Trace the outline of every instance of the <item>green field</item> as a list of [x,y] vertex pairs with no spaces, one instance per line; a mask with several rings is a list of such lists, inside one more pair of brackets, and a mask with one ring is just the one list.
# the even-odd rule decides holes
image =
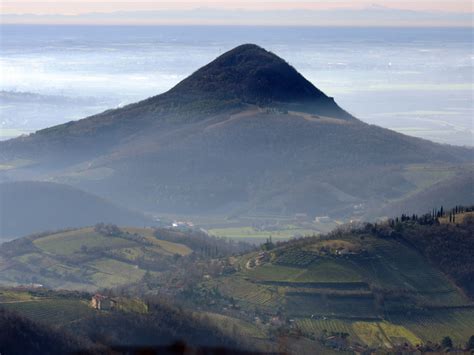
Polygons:
[[362,275],[358,272],[356,267],[351,263],[344,260],[319,259],[309,266],[304,273],[298,276],[294,281],[303,282],[332,282],[336,283],[341,282],[356,282],[363,281]]
[[124,239],[116,237],[106,237],[94,231],[94,228],[91,227],[87,228],[61,233],[54,234],[34,240],[34,244],[45,252],[57,255],[69,255],[74,253],[81,252],[81,248],[85,247],[90,248],[96,248],[107,249],[129,247],[138,245],[137,243]]
[[0,283],[7,285],[18,285],[34,283],[38,283],[50,288],[94,291],[99,288],[120,286],[140,281],[147,271],[153,272],[161,272],[172,266],[175,261],[175,255],[188,256],[192,251],[187,245],[156,239],[153,229],[143,228],[124,228],[113,235],[103,234],[99,232],[93,227],[79,229],[37,237],[25,238],[13,250],[13,254],[2,258],[2,269],[0,269]]
[[236,227],[220,228],[208,229],[208,234],[220,237],[225,237],[233,239],[246,239],[254,241],[255,240],[265,241],[267,239],[271,237],[275,241],[280,240],[284,240],[289,239],[296,236],[307,236],[314,235],[320,233],[315,229],[304,229],[295,227],[286,229],[267,231],[269,230],[258,230],[252,227],[248,226],[241,227]]
[[96,272],[91,276],[91,280],[97,287],[104,288],[109,288],[138,281],[142,278],[146,271],[141,269],[137,266],[111,259],[100,259],[86,265],[96,270]]

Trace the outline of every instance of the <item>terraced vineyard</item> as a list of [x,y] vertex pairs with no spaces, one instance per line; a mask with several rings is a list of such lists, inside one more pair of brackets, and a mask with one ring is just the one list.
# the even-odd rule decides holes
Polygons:
[[339,316],[357,318],[355,317],[366,318],[372,317],[375,318],[381,314],[375,308],[373,295],[345,296],[320,294],[318,293],[304,293],[288,292],[286,296],[287,300],[287,311],[291,316],[300,317],[307,317],[308,313],[320,316]]
[[401,345],[407,343],[413,346],[420,345],[424,342],[412,332],[405,327],[393,324],[385,321],[381,322],[369,322],[357,321],[352,324],[353,331],[363,343],[371,347],[383,347],[390,348],[397,345]]
[[374,347],[382,346],[389,347],[406,342],[412,345],[423,344],[429,341],[434,342],[440,342],[443,337],[448,336],[453,340],[455,344],[463,345],[472,334],[474,327],[474,309],[442,310],[435,311],[429,315],[415,315],[396,317],[391,317],[391,321],[369,321],[326,318],[310,319],[308,318],[298,319],[296,323],[305,334],[318,337],[326,331],[329,333],[345,333],[349,334],[350,341],[359,343]]
[[307,266],[317,259],[318,255],[315,253],[298,249],[289,249],[284,253],[276,259],[275,263],[278,264],[291,266],[296,267],[302,267]]
[[[454,307],[469,307],[470,301],[447,277],[424,258],[418,251],[394,239],[383,239],[368,235],[356,238],[349,234],[345,237],[338,234],[337,241],[314,239],[314,244],[288,247],[270,251],[269,256],[262,264],[254,267],[242,267],[241,271],[216,281],[221,285],[219,289],[224,296],[234,297],[242,308],[252,310],[257,306],[269,315],[275,315],[277,308],[268,305],[279,305],[278,309],[288,317],[293,319],[306,336],[320,336],[324,330],[330,333],[349,333],[351,341],[373,347],[391,347],[406,343],[413,346],[429,341],[439,342],[442,336],[448,335],[457,342],[466,342],[474,326],[474,308],[458,309]],[[257,255],[253,254],[243,258],[241,265]],[[349,250],[345,254],[337,253],[342,250]],[[426,309],[426,315],[420,313],[422,309]]]
[[286,281],[290,282],[295,279],[307,270],[303,269],[287,266],[271,264],[265,264],[265,265],[249,270],[245,273],[248,277],[254,280],[275,281]]
[[451,337],[456,344],[464,344],[471,335],[474,335],[474,308],[466,308],[464,309],[445,309],[431,310],[425,314],[403,315],[391,315],[390,320],[396,324],[400,324],[411,330],[415,334],[423,340],[440,341],[442,337],[447,336]]
[[255,306],[266,309],[270,311],[276,307],[281,302],[281,296],[275,288],[253,283],[243,278],[236,278],[229,282],[224,281],[217,284],[213,283],[211,284],[217,286],[220,292],[225,295],[235,298],[247,307],[253,307]]
[[296,322],[297,326],[306,334],[310,334],[317,337],[325,331],[329,332],[340,333],[347,333],[351,335],[351,340],[359,341],[359,339],[354,337],[352,326],[352,322],[348,320],[334,319],[323,317],[317,319],[305,318],[298,319]]
[[[425,292],[444,292],[453,290],[452,286],[445,276],[438,270],[430,266],[421,255],[414,250],[395,241],[388,241],[377,239],[371,243],[374,249],[376,260],[371,261],[377,275],[379,284],[388,288],[402,288]],[[400,256],[403,256],[403,262],[400,262]]]

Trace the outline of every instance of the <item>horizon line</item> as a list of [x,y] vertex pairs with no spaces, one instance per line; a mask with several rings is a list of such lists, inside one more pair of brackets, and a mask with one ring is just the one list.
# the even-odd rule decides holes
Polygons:
[[342,25],[337,24],[313,25],[309,25],[287,24],[283,25],[269,24],[212,24],[190,23],[185,23],[181,24],[177,23],[170,23],[142,24],[138,23],[134,24],[126,23],[121,24],[117,23],[0,23],[0,27],[7,26],[79,26],[122,27],[256,27],[279,28],[388,28],[411,29],[419,29],[423,28],[430,29],[474,29],[474,22],[471,26],[461,25],[390,25],[362,24]]

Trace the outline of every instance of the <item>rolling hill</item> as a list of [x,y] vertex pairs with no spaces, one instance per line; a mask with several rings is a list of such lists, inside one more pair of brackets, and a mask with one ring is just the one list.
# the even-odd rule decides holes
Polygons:
[[[340,108],[332,98],[324,94],[281,58],[255,45],[247,44],[231,50],[199,70],[165,93],[125,107],[107,111],[91,117],[42,130],[30,135],[0,143],[0,179],[6,181],[27,177],[31,179],[47,179],[72,185],[136,209],[164,213],[191,214],[245,214],[268,213],[286,215],[297,213],[350,217],[355,214],[366,215],[386,204],[428,188],[442,179],[448,169],[463,175],[472,163],[472,149],[442,145],[404,135],[362,122]],[[422,174],[412,171],[424,167],[432,167]]]
[[[73,334],[100,347],[164,346],[177,339],[183,339],[191,345],[206,346],[218,345],[267,352],[283,351],[293,354],[313,352],[330,354],[338,351],[381,352],[444,350],[438,345],[446,335],[452,339],[455,349],[464,349],[474,327],[473,278],[473,206],[466,208],[459,207],[437,218],[430,215],[403,217],[376,224],[367,223],[344,226],[326,235],[300,238],[274,244],[269,240],[259,251],[222,254],[206,243],[206,236],[177,230],[125,228],[102,224],[94,227],[21,238],[0,246],[0,283],[27,284],[14,288],[0,288],[0,307],[55,329],[53,334]],[[117,309],[97,311],[88,305],[91,295],[85,292],[53,291],[30,283],[44,282],[48,287],[94,291],[98,288],[120,286],[115,290],[100,291],[116,298]],[[40,338],[50,341],[45,333]]]
[[23,181],[22,182],[0,183],[0,240],[5,240],[34,233],[67,228],[74,228],[92,225],[101,222],[140,226],[153,224],[153,220],[140,213],[129,210],[97,196],[67,185],[45,182]]
[[174,264],[176,257],[188,255],[193,250],[183,244],[175,243],[159,239],[154,236],[154,230],[146,228],[120,228],[110,225],[98,225],[92,227],[68,230],[61,232],[39,234],[21,238],[0,245],[0,284],[9,285],[41,284],[50,288],[76,290],[96,290],[100,288],[110,288],[140,281],[147,272],[156,275],[171,268]]
[[[446,209],[452,208],[458,204],[465,205],[471,204],[474,199],[474,172],[469,170],[465,172],[449,175],[449,177],[443,179],[426,188],[420,190],[406,196],[399,200],[395,200],[387,204],[383,209],[378,211],[379,216],[395,216],[400,215],[409,211],[412,213],[421,214],[425,213],[430,210],[432,206],[442,206]],[[373,215],[378,213],[374,210]]]
[[247,254],[235,261],[236,272],[202,282],[196,290],[197,303],[218,309],[227,308],[243,317],[258,314],[264,325],[289,324],[304,337],[328,340],[335,337],[348,340],[352,345],[359,344],[370,347],[393,348],[405,343],[414,346],[440,341],[443,336],[450,336],[456,344],[464,344],[469,338],[474,328],[474,308],[472,288],[473,268],[472,253],[474,245],[472,239],[473,228],[472,211],[470,217],[457,224],[438,223],[428,218],[412,219],[340,229],[322,237],[312,237],[266,246],[266,251]]

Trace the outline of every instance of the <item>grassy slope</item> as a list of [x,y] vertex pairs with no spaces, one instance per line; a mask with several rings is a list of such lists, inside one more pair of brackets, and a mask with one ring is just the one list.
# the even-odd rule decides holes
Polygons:
[[270,237],[274,240],[286,240],[295,236],[308,236],[318,234],[319,231],[312,229],[294,228],[290,228],[272,231],[264,230],[258,230],[249,226],[244,227],[215,228],[208,230],[209,234],[214,236],[231,238],[236,240],[243,239],[244,241],[255,240],[263,242]]
[[66,256],[80,252],[82,247],[93,248],[99,247],[102,248],[122,248],[128,246],[135,246],[138,244],[121,238],[112,238],[104,236],[94,231],[94,227],[89,227],[87,228],[49,235],[35,240],[33,243],[42,251],[49,254],[61,256]]
[[[12,285],[16,284],[39,283],[55,288],[94,290],[98,288],[118,286],[138,281],[143,277],[147,270],[155,272],[167,267],[167,262],[172,263],[174,254],[187,255],[193,251],[185,245],[156,239],[151,230],[142,228],[124,228],[124,236],[108,236],[97,232],[91,227],[25,239],[11,243],[26,243],[22,246],[11,247],[7,244],[0,249],[0,266],[0,282]],[[11,253],[7,253],[6,248],[12,249]],[[133,238],[137,235],[144,239]]]

